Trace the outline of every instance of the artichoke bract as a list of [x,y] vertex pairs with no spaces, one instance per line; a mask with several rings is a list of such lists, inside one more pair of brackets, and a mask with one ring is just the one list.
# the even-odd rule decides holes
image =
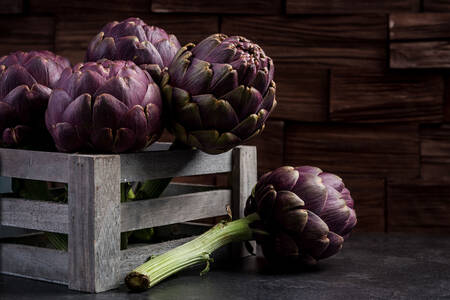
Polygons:
[[266,55],[260,46],[241,36],[233,36],[229,37],[223,34],[214,34],[203,40],[198,45],[188,44],[180,49],[169,67],[168,72],[164,74],[161,85],[165,103],[167,107],[167,125],[169,130],[179,141],[208,153],[215,154],[227,151],[236,146],[247,141],[261,132],[270,113],[276,104],[275,93],[276,88],[273,80],[274,72],[274,66],[271,58]]
[[295,168],[286,166],[265,174],[261,177],[247,201],[244,215],[249,215],[256,212],[261,218],[261,222],[253,225],[271,234],[256,237],[257,242],[261,244],[263,252],[266,258],[275,260],[280,263],[296,264],[296,262],[314,264],[318,260],[334,255],[340,250],[344,241],[349,235],[357,221],[355,212],[353,208],[354,203],[349,191],[345,186],[341,178],[333,174],[324,172],[316,167],[305,166]]
[[318,260],[329,257],[337,253],[342,247],[344,240],[348,238],[357,221],[350,192],[345,186],[341,178],[333,174],[324,172],[318,168],[309,166],[295,167],[286,166],[277,169],[262,176],[253,190],[246,203],[245,212],[246,217],[235,221],[220,223],[193,240],[154,258],[135,269],[125,277],[125,282],[130,289],[140,291],[153,286],[165,278],[189,266],[204,262],[208,264],[202,274],[208,270],[211,259],[210,254],[217,249],[231,242],[255,240],[262,246],[264,256],[275,265],[284,269],[296,270],[306,265],[316,264]]
[[13,147],[22,146],[28,146],[37,142],[43,143],[47,138],[48,134],[45,129],[44,116],[50,95],[65,68],[70,67],[70,63],[67,59],[57,55],[49,51],[39,51],[23,52],[19,51],[0,58],[0,144]]
[[64,152],[87,151],[117,153],[140,150],[146,147],[158,139],[162,131],[162,101],[158,85],[154,82],[149,74],[130,61],[110,61],[105,59],[97,62],[79,63],[72,69],[65,69],[50,97],[46,114],[46,125],[53,138],[57,149]]
[[149,72],[155,80],[159,78],[163,69],[169,65],[180,47],[179,42],[175,35],[169,34],[164,30],[155,26],[149,26],[145,22],[138,18],[129,18],[120,22],[115,21],[107,24],[101,30],[90,42],[88,48],[86,55],[86,61],[96,61],[103,58],[114,60],[130,60]]

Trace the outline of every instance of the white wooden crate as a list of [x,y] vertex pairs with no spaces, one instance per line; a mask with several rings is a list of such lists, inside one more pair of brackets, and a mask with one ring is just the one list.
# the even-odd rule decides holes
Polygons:
[[[0,176],[68,183],[69,194],[68,204],[12,198],[0,198],[0,225],[69,234],[68,252],[8,243],[0,243],[0,272],[19,276],[65,284],[71,289],[89,292],[100,292],[119,287],[127,273],[142,263],[152,254],[156,255],[186,242],[189,238],[181,239],[124,250],[120,251],[120,232],[171,224],[215,216],[224,215],[227,204],[231,206],[234,218],[242,217],[245,202],[257,179],[256,147],[241,146],[220,155],[209,155],[197,150],[182,150],[168,151],[169,144],[156,143],[146,152],[113,155],[89,155],[56,153],[9,149],[0,149]],[[221,173],[232,172],[232,189],[218,189],[200,192],[196,186],[172,186],[170,196],[124,203],[120,203],[120,183],[162,178]],[[238,255],[241,249],[236,247],[233,254]]]

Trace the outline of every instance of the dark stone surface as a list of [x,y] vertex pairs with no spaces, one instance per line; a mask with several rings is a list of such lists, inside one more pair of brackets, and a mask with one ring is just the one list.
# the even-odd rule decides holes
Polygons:
[[277,299],[424,299],[450,299],[450,236],[438,235],[394,234],[365,234],[359,233],[351,237],[346,243],[341,253],[334,257],[321,262],[318,268],[312,270],[286,274],[277,273],[271,270],[262,258],[248,257],[233,264],[224,262],[213,265],[211,272],[202,277],[198,276],[201,267],[185,271],[165,281],[146,292],[138,294],[129,293],[124,286],[114,291],[98,294],[87,294],[70,291],[64,286],[29,280],[11,276],[0,276],[0,299],[152,299]]

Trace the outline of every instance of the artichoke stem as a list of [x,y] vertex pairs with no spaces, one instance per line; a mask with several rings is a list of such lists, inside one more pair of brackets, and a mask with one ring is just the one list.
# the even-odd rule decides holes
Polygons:
[[212,261],[210,257],[211,253],[223,246],[232,242],[237,242],[251,240],[253,235],[253,229],[248,225],[260,219],[259,215],[255,213],[244,218],[230,222],[220,223],[216,225],[201,235],[189,242],[151,259],[128,274],[125,279],[126,284],[130,290],[139,291],[145,290],[155,285],[164,279],[188,267],[206,262],[206,268],[202,271],[202,275],[209,270],[209,266]]

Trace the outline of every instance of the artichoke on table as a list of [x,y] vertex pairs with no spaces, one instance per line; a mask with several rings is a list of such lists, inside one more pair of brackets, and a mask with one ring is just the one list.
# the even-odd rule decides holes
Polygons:
[[354,203],[349,191],[345,186],[341,178],[333,174],[324,172],[316,167],[305,166],[296,168],[285,166],[265,174],[260,178],[247,202],[244,212],[246,216],[256,212],[261,218],[261,222],[252,225],[271,234],[256,236],[256,241],[260,243],[265,257],[281,263],[295,264],[296,262],[300,263],[315,264],[317,260],[329,257],[337,253],[355,225],[357,220],[353,207]]
[[203,273],[208,270],[211,259],[210,254],[217,249],[231,242],[255,240],[261,244],[264,256],[271,262],[285,268],[296,269],[305,265],[316,264],[318,260],[329,257],[337,253],[342,247],[344,240],[348,238],[357,221],[355,212],[353,208],[354,203],[349,191],[345,186],[341,178],[333,174],[324,172],[316,167],[304,166],[295,168],[286,166],[265,174],[260,178],[246,204],[245,211],[246,217],[232,222],[219,223],[203,234],[191,241],[154,258],[135,269],[125,277],[125,282],[130,289],[141,291],[153,286],[169,276],[189,266],[207,262],[207,265]]
[[44,115],[50,95],[65,68],[70,67],[70,64],[68,60],[49,51],[37,51],[25,52],[17,51],[6,56],[0,57],[0,145],[18,147],[40,144],[41,148],[46,143],[48,134],[45,128]]
[[227,151],[240,144],[245,142],[261,132],[270,113],[276,104],[275,95],[275,84],[273,80],[274,70],[272,59],[266,55],[260,46],[241,36],[233,36],[229,37],[223,34],[214,34],[200,42],[198,45],[188,44],[180,49],[165,74],[161,83],[165,104],[168,129],[179,140],[183,143],[208,153],[215,154]]

